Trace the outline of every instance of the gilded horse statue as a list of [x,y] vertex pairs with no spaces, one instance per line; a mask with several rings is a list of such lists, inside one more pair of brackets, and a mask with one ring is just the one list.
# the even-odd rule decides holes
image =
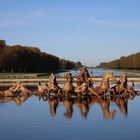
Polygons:
[[0,93],[0,96],[9,97],[13,97],[21,95],[30,95],[31,93],[31,91],[26,88],[20,81],[17,81],[17,82],[13,84],[10,88]]
[[113,95],[120,94],[124,92],[126,92],[127,84],[127,75],[126,74],[122,74],[119,79],[119,80],[116,85],[111,88],[111,92],[113,92]]
[[79,76],[77,78],[77,86],[74,91],[76,94],[80,94],[83,95],[88,93],[88,88],[90,87],[91,89],[93,85],[93,81],[92,78],[91,78],[89,73],[86,67],[84,66],[85,67],[81,67]]
[[65,77],[67,81],[66,82],[63,87],[63,89],[62,89],[64,94],[67,96],[69,95],[67,94],[73,94],[74,93],[74,89],[75,87],[73,85],[73,78],[71,73],[70,72],[66,72],[65,74],[64,72],[64,79]]
[[112,95],[120,94],[124,93],[125,95],[129,94],[129,93],[133,95],[134,94],[135,96],[134,90],[134,86],[132,83],[133,86],[129,86],[127,82],[127,74],[125,73],[121,75],[119,79],[119,80],[116,85],[112,87],[110,92],[114,94]]
[[82,83],[81,85],[76,87],[74,90],[75,94],[80,95],[86,95],[88,92],[88,87],[87,83]]
[[47,83],[43,85],[42,84],[40,81],[37,87],[37,91],[36,95],[40,95],[38,96],[44,95],[49,92],[48,84]]
[[116,81],[116,79],[113,75],[113,73],[105,73],[103,76],[102,81],[99,86],[95,87],[96,88],[92,87],[94,88],[89,88],[89,91],[91,95],[93,94],[94,95],[98,95],[96,94],[100,95],[105,94],[107,91],[108,93],[108,91],[110,88],[109,80],[111,79],[115,81]]
[[49,77],[49,82],[47,83],[48,89],[48,93],[50,94],[51,93],[60,94],[62,91],[63,90],[59,87],[57,82],[56,79],[55,75],[52,73]]
[[77,78],[77,86],[79,86],[83,84],[83,83],[87,83],[87,81],[90,76],[88,71],[86,67],[85,66],[80,68],[80,73],[78,77]]

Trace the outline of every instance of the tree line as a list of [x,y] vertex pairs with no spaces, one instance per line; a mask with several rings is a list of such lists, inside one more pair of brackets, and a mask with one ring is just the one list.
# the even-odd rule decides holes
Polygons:
[[104,62],[100,63],[97,67],[104,68],[119,69],[131,69],[140,70],[140,52],[138,52],[138,53],[127,56],[123,56],[116,60],[114,60],[110,62]]
[[58,57],[51,54],[45,53],[46,52],[41,52],[39,48],[26,46],[16,45],[10,46],[6,44],[5,40],[0,40],[0,72],[39,72],[56,70],[63,69],[69,69],[82,67],[80,66],[83,65],[79,62],[75,62],[63,59],[61,59]]

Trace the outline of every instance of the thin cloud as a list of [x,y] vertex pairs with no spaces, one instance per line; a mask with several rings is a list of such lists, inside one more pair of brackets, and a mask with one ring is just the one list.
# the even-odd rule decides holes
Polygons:
[[104,20],[100,20],[99,18],[99,20],[94,17],[90,17],[90,20],[88,20],[92,23],[97,24],[103,26],[110,27],[114,27],[118,28],[119,27],[123,28],[128,27],[140,27],[140,23],[126,22],[122,21],[118,21]]
[[13,27],[16,26],[14,27],[20,26],[24,26],[28,24],[24,22],[14,21],[2,21],[4,22],[0,22],[0,27]]
[[9,13],[10,12],[6,13],[2,13],[1,11],[0,16],[0,18],[4,18],[2,17],[9,18],[22,17],[28,18],[32,18],[41,17],[47,14],[43,11],[17,11],[19,12],[15,12]]
[[18,12],[17,15],[20,16],[27,18],[34,18],[41,17],[45,15],[45,12],[41,11],[29,11],[25,12]]
[[13,27],[30,25],[34,23],[33,21],[35,18],[35,20],[40,18],[41,17],[45,15],[45,12],[41,11],[17,11],[19,12],[5,13],[0,13],[0,27]]
[[69,42],[67,41],[74,37],[75,38],[77,38],[79,33],[83,31],[85,29],[83,27],[79,27],[75,29],[74,29],[69,32],[68,31],[66,35],[65,33],[65,36],[60,40],[59,41],[57,44],[59,44],[57,45],[61,47],[62,46],[67,42]]

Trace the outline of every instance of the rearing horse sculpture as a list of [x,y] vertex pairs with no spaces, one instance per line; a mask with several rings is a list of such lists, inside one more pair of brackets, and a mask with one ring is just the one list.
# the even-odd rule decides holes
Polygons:
[[127,74],[122,74],[119,79],[119,80],[116,85],[111,88],[111,94],[113,91],[113,95],[120,94],[124,93],[122,92],[127,92],[126,88],[127,90]]
[[101,95],[105,93],[109,90],[110,86],[109,81],[110,79],[115,80],[117,79],[113,76],[113,73],[105,73],[103,76],[102,81],[100,85],[94,88],[93,86],[93,88],[89,88],[90,93],[96,95],[97,94]]
[[48,91],[49,95],[51,93],[59,94],[62,90],[58,85],[58,83],[57,83],[55,75],[52,73],[49,77],[49,82],[47,83],[48,87]]
[[67,81],[64,85],[63,89],[63,93],[67,95],[66,96],[69,94],[73,94],[74,93],[74,89],[75,87],[73,85],[73,78],[71,73],[70,72],[66,72],[65,74],[64,72],[64,77],[65,77]]
[[0,92],[0,96],[8,97],[12,97],[22,95],[27,95],[31,94],[31,91],[29,90],[24,86],[23,87],[23,83],[22,85],[20,81],[18,81],[8,89],[2,92]]
[[78,77],[77,78],[77,86],[79,86],[83,84],[83,83],[87,83],[87,81],[90,76],[88,71],[86,67],[85,66],[81,68],[80,69],[80,73]]
[[75,91],[76,94],[80,94],[79,93],[82,95],[89,93],[88,92],[88,88],[90,87],[91,89],[93,85],[93,81],[89,74],[88,69],[86,67],[82,67],[80,70],[80,73],[78,77],[77,78],[77,86],[74,91]]
[[133,95],[134,96],[135,95],[134,88],[133,86],[129,86],[127,83],[127,74],[125,73],[126,74],[122,74],[119,79],[119,80],[116,85],[111,88],[111,93],[113,93],[113,95],[125,93],[123,94],[126,94],[128,93],[129,95],[129,93]]

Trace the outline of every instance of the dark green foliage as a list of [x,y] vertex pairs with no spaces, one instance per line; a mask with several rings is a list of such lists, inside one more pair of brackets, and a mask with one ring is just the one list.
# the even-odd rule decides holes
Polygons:
[[6,44],[5,40],[0,40],[0,52],[5,46],[6,48]]
[[77,65],[78,64],[70,61],[68,61],[63,59],[64,63],[60,63],[63,61],[61,60],[59,60],[59,58],[53,55],[42,52],[37,48],[30,47],[17,45],[13,46],[6,46],[5,41],[1,40],[0,41],[0,72],[31,72],[48,71],[62,69],[68,69],[75,68]]
[[140,52],[137,53],[132,55],[130,55],[125,57],[125,56],[120,57],[120,59],[105,63],[105,62],[100,64],[98,67],[106,68],[119,69],[131,69],[140,70]]
[[59,62],[59,68],[62,69],[66,69],[79,68],[82,66],[81,62],[79,62],[75,63],[75,62],[63,59],[62,58]]

